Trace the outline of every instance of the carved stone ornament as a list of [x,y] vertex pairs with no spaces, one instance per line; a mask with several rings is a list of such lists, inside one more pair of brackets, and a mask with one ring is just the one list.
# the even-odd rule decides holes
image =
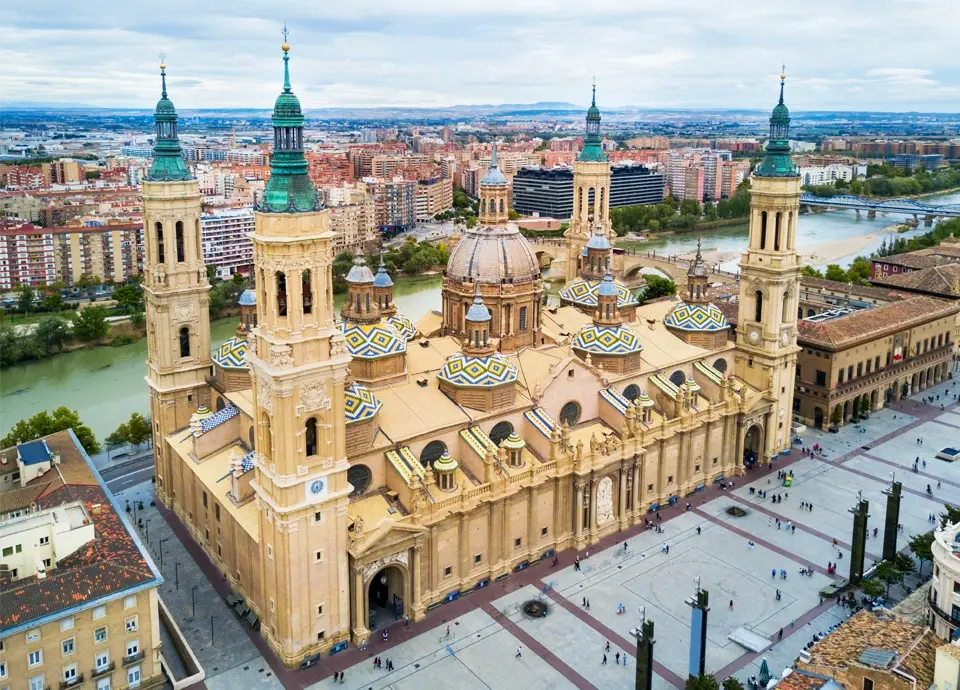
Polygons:
[[258,405],[272,415],[273,409],[273,398],[274,388],[272,382],[268,377],[258,377],[257,394]]
[[337,334],[331,338],[331,342],[330,346],[331,350],[331,357],[337,357],[346,353],[346,345],[344,336],[341,334]]
[[195,304],[191,302],[185,302],[181,303],[176,303],[173,308],[173,322],[186,322],[195,321],[197,318],[197,312]]
[[384,567],[391,564],[398,563],[408,566],[408,554],[407,550],[403,550],[396,553],[382,557],[370,563],[358,567],[357,570],[361,575],[364,582],[371,578]]
[[610,477],[604,477],[598,484],[597,492],[596,517],[598,527],[613,520],[613,484]]
[[294,361],[291,355],[291,347],[287,345],[277,345],[270,348],[270,362],[272,366],[279,367],[286,367],[293,366]]
[[323,382],[311,382],[301,385],[300,392],[300,403],[304,412],[308,412],[323,409],[331,409],[332,403],[326,393],[326,387]]

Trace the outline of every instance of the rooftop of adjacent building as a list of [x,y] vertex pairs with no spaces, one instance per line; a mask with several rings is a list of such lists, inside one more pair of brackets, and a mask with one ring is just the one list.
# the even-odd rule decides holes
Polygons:
[[11,473],[21,466],[48,467],[45,472],[28,480],[22,486],[0,493],[0,516],[3,520],[3,535],[7,536],[55,520],[68,519],[71,530],[93,524],[93,537],[40,573],[14,579],[8,570],[0,571],[0,630],[5,634],[37,624],[44,619],[61,616],[68,611],[88,608],[106,600],[159,583],[162,579],[138,537],[121,515],[121,509],[113,500],[72,430],[65,430],[48,436],[41,440],[0,451],[0,472]]
[[890,616],[861,611],[849,619],[809,649],[810,664],[819,668],[848,668],[852,666],[865,666],[879,669],[903,671],[917,679],[916,688],[928,688],[933,683],[936,651],[942,643],[935,633],[925,627],[912,624]]

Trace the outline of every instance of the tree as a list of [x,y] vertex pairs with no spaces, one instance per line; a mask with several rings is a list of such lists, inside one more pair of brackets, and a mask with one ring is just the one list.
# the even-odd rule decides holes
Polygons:
[[922,574],[924,561],[932,561],[932,544],[934,540],[934,536],[932,532],[928,532],[913,536],[909,543],[910,550],[918,560],[920,565],[918,572]]
[[667,278],[654,275],[645,276],[647,284],[642,294],[643,301],[646,302],[657,298],[676,294],[677,287],[675,283]]
[[830,420],[833,425],[839,425],[842,421],[842,409],[840,405],[834,407]]
[[960,520],[960,508],[957,508],[948,504],[944,504],[944,511],[939,516],[942,528],[946,528],[948,524],[957,524]]
[[860,412],[861,416],[865,417],[869,415],[872,409],[870,400],[868,396],[864,395],[861,399],[860,406]]
[[847,278],[849,282],[861,285],[868,285],[872,275],[872,264],[869,259],[862,257],[856,257],[851,264],[847,271]]
[[83,448],[90,454],[100,453],[101,447],[91,429],[82,423],[77,412],[62,406],[54,409],[52,413],[46,411],[40,412],[25,420],[19,420],[5,437],[0,442],[0,447],[7,448],[14,446],[19,443],[35,440],[59,431],[72,428]]
[[848,280],[846,271],[836,264],[830,264],[826,267],[825,278],[832,281],[845,282]]
[[145,315],[143,311],[137,310],[130,314],[131,325],[138,329],[143,327],[145,323]]
[[66,320],[57,315],[43,317],[36,325],[33,334],[33,336],[43,349],[44,354],[49,354],[53,348],[62,353],[64,344],[68,338],[67,324]]
[[744,686],[736,677],[730,676],[723,681],[721,686],[723,690],[744,690]]
[[117,447],[127,443],[128,431],[126,423],[122,423],[116,430],[104,438],[104,442],[107,446],[109,448]]
[[18,309],[25,314],[27,314],[34,309],[35,303],[35,292],[29,284],[25,283],[19,287],[18,291],[19,295],[18,300]]
[[46,295],[41,303],[41,307],[46,311],[56,313],[64,310],[64,300],[59,292],[53,292]]
[[697,676],[689,676],[686,682],[685,690],[719,690],[720,686],[716,678],[713,674],[704,674]]
[[867,596],[872,599],[876,598],[885,592],[885,586],[880,581],[870,578],[872,579],[863,579],[859,584],[861,591]]
[[801,270],[801,275],[807,277],[818,278],[822,279],[824,277],[822,272],[808,265],[804,265]]
[[889,590],[891,585],[902,582],[904,574],[893,562],[886,560],[880,563],[876,568],[874,572],[876,578],[885,585],[885,596],[889,599]]
[[135,311],[139,306],[142,300],[142,295],[141,291],[138,287],[130,285],[125,285],[114,290],[113,299],[117,302],[119,307],[127,313]]
[[912,557],[905,553],[901,552],[897,552],[894,557],[892,562],[899,572],[904,576],[914,572],[916,569],[916,565]]
[[205,267],[207,279],[210,284],[214,284],[218,280],[217,273],[217,267],[212,264],[206,264]]
[[512,209],[511,208],[508,212],[508,219],[512,221],[518,220],[521,216],[518,212]]
[[107,312],[105,308],[96,306],[91,306],[80,311],[72,320],[74,334],[82,340],[88,341],[99,340],[106,336],[109,332],[109,326],[106,320]]
[[232,279],[235,284],[241,287],[245,287],[247,282],[246,278],[242,274],[238,272],[234,273]]
[[133,445],[139,445],[147,441],[151,436],[151,428],[150,423],[146,420],[142,414],[135,412],[131,414],[127,424],[128,441]]

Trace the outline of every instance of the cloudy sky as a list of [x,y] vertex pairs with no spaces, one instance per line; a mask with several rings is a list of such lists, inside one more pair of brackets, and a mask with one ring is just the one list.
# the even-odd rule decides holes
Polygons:
[[151,108],[158,92],[157,53],[166,52],[171,96],[179,108],[270,107],[282,83],[281,30],[284,20],[290,28],[293,88],[306,107],[528,103],[536,101],[588,102],[591,76],[596,73],[600,106],[768,108],[775,97],[780,61],[787,63],[789,105],[796,110],[826,109],[960,112],[960,0],[399,0],[305,1],[235,0],[68,0],[4,0],[0,23],[0,103],[22,101]]

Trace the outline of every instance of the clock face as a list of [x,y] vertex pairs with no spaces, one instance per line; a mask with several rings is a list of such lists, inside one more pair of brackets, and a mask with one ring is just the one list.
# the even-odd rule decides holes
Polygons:
[[311,494],[318,495],[323,492],[324,484],[323,480],[317,479],[311,483],[310,488]]
[[781,340],[783,346],[788,346],[790,341],[790,335],[789,331],[785,331],[782,333]]
[[761,335],[759,331],[754,329],[749,332],[748,337],[751,342],[756,343],[760,341]]

